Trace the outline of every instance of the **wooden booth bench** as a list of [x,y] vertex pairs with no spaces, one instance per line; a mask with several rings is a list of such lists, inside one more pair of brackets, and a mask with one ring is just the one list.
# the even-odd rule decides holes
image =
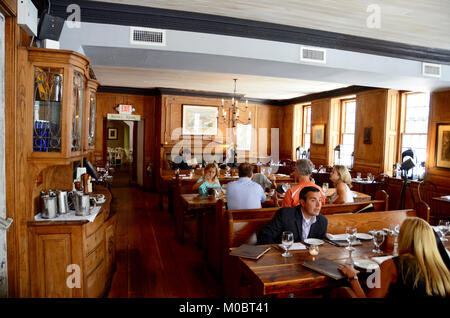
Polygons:
[[[241,276],[239,259],[229,255],[230,248],[237,247],[243,244],[256,244],[256,235],[273,217],[277,210],[273,208],[268,209],[244,210],[230,210],[226,211],[222,226],[222,238],[221,242],[222,246],[222,278],[225,289],[226,295],[231,296],[236,296],[235,291],[242,290]],[[404,210],[382,211],[365,213],[349,214],[341,214],[327,215],[328,223],[328,227],[327,232],[333,234],[340,234],[345,233],[345,227],[350,226],[357,227],[358,232],[365,233],[373,229],[377,229],[388,228],[390,224],[401,224],[408,217],[416,216],[416,211],[411,209]]]

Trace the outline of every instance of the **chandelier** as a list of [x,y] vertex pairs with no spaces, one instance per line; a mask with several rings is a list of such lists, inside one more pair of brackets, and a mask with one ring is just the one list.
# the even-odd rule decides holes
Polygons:
[[[217,117],[222,119],[226,123],[231,124],[234,129],[238,123],[246,125],[250,123],[251,117],[251,112],[248,113],[248,122],[243,122],[240,118],[239,112],[242,111],[248,112],[248,99],[245,100],[245,108],[239,108],[239,102],[240,96],[237,95],[236,90],[237,83],[237,79],[233,79],[234,81],[234,89],[233,96],[231,102],[231,106],[225,106],[225,102],[223,98],[221,101],[221,115],[218,111]],[[230,118],[227,119],[227,113],[231,114]]]

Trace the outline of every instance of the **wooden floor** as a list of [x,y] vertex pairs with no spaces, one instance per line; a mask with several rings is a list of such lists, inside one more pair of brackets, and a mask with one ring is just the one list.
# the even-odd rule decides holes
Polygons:
[[175,239],[173,219],[166,210],[162,211],[158,209],[158,194],[145,192],[136,187],[130,186],[128,182],[129,174],[125,168],[115,172],[112,190],[113,197],[112,208],[117,212],[116,267],[108,297],[162,297],[166,298],[179,297],[187,298],[200,297],[222,297],[223,293],[222,288],[209,271],[207,263],[203,260],[202,252],[197,249],[192,237],[188,233],[184,245],[179,244]]

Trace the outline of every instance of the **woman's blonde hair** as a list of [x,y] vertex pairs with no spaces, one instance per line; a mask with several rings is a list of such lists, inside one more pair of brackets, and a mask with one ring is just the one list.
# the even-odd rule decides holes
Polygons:
[[401,225],[398,241],[398,248],[399,256],[414,256],[418,265],[418,271],[415,276],[414,287],[416,287],[420,279],[424,279],[427,295],[438,295],[444,297],[450,296],[450,274],[438,250],[434,232],[430,225],[424,220],[417,217],[408,217]]
[[341,181],[348,185],[351,189],[352,185],[351,180],[352,179],[350,174],[348,170],[345,166],[341,165],[335,165],[333,168],[337,171],[340,177],[340,181],[337,181],[338,184]]
[[219,169],[217,164],[215,163],[210,163],[206,165],[204,170],[205,172],[206,173],[210,168],[211,170],[211,168],[215,170],[215,178],[219,178]]

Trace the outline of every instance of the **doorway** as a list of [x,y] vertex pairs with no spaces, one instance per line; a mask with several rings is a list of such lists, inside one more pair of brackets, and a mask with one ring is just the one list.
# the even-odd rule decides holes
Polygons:
[[115,169],[113,187],[124,187],[134,184],[143,185],[143,162],[144,144],[143,140],[144,128],[144,121],[112,120],[104,119],[104,140],[103,144],[104,150],[104,162]]

